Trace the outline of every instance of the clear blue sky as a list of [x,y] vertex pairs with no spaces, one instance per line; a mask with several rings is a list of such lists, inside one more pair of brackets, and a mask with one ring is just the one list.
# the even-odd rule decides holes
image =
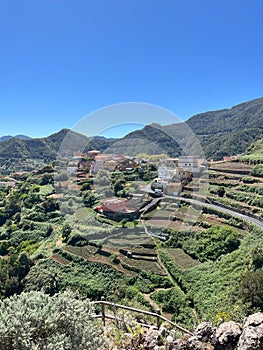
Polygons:
[[263,96],[263,0],[22,0],[0,0],[0,116],[1,124],[0,135],[21,133],[36,137],[45,136],[66,127],[70,128],[86,115],[99,108],[122,102],[142,102],[155,104],[170,110],[183,119],[200,112],[228,107],[252,99]]

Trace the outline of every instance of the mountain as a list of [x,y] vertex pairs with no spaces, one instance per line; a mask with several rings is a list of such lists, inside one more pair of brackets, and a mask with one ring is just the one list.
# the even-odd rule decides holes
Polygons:
[[134,156],[139,153],[156,154],[160,154],[165,153],[175,157],[183,153],[183,152],[180,146],[173,137],[169,135],[169,133],[165,132],[161,126],[157,124],[150,125],[146,125],[143,129],[134,131],[128,134],[123,138],[116,141],[108,148],[107,153],[123,154],[125,155]]
[[29,139],[21,134],[16,137],[5,136],[6,140],[0,142],[0,159],[16,158],[17,159],[42,159],[48,161],[56,159],[58,152],[63,156],[71,156],[75,150],[87,151],[92,149],[96,149],[108,153],[113,153],[131,155],[135,155],[139,153],[157,154],[164,153],[174,157],[186,154],[196,155],[203,158],[218,160],[226,156],[242,153],[248,148],[251,143],[263,138],[263,98],[260,98],[240,104],[228,109],[207,112],[195,115],[190,118],[184,123],[180,123],[162,126],[156,123],[146,126],[142,129],[131,132],[123,138],[119,139],[109,139],[97,136],[89,138],[76,132],[64,129],[45,138]]
[[263,162],[263,138],[252,143],[248,148],[245,153],[240,159],[243,163],[244,162],[252,164],[262,164]]
[[89,138],[83,135],[67,129],[62,129],[62,130],[45,138],[25,139],[21,139],[13,137],[0,143],[0,159],[6,159],[13,158],[22,160],[29,159],[42,159],[45,161],[55,160],[59,154],[63,156],[71,156],[74,151],[78,150],[82,151],[86,150],[97,149],[103,150],[107,148],[108,143],[112,143],[114,141],[101,137],[93,137]]
[[[156,148],[159,148],[159,153],[167,153],[171,156],[176,156],[184,154],[191,154],[200,156],[204,155],[208,159],[221,160],[224,156],[235,155],[244,152],[251,143],[259,139],[263,138],[263,98],[262,98],[240,104],[228,109],[207,112],[193,116],[184,123],[180,123],[163,126],[156,124],[146,126],[141,130],[135,131],[125,136],[123,140],[127,142],[126,153],[132,152],[133,148],[139,150],[139,146],[144,144],[144,152],[156,153]],[[117,143],[121,145],[121,140]],[[130,142],[133,138],[134,142]],[[124,148],[123,144],[120,148]]]
[[251,143],[259,139],[263,138],[263,98],[259,98],[254,100],[237,105],[230,109],[226,109],[199,114],[192,117],[187,121],[187,124],[197,136],[203,148],[207,158],[222,159],[223,156],[232,155],[244,152]]
[[24,135],[17,135],[15,136],[8,135],[0,137],[0,142],[8,140],[14,138],[23,140],[27,140],[32,139],[28,136]]

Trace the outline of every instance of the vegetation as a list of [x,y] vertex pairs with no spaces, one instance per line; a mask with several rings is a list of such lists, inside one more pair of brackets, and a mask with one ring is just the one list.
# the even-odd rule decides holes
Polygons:
[[0,350],[12,350],[19,349],[30,350],[34,349],[59,350],[67,349],[86,350],[95,350],[102,349],[104,342],[100,325],[91,318],[92,308],[90,304],[87,300],[82,300],[77,296],[70,293],[63,293],[57,294],[51,297],[41,292],[29,292],[11,297],[0,302],[1,313],[0,316]]
[[[0,194],[0,297],[3,301],[23,299],[26,292],[43,297],[47,303],[68,290],[79,295],[69,296],[78,301],[85,299],[99,300],[103,296],[110,301],[154,309],[158,306],[179,323],[190,328],[195,324],[197,318],[204,320],[217,320],[222,313],[229,319],[240,320],[254,310],[262,310],[262,273],[263,267],[262,232],[251,227],[245,222],[213,209],[204,209],[197,222],[183,222],[188,207],[182,204],[178,207],[166,202],[155,209],[155,220],[151,220],[152,212],[145,216],[144,222],[137,221],[131,222],[124,220],[118,223],[106,218],[96,216],[92,208],[103,200],[106,194],[129,198],[136,187],[135,179],[142,185],[157,176],[156,158],[151,156],[151,162],[127,171],[105,169],[94,179],[83,169],[82,177],[76,178],[63,169],[58,175],[56,192],[54,186],[54,167],[50,164],[35,171],[17,175],[15,187],[1,186]],[[209,198],[225,204],[245,209],[251,214],[262,216],[262,188],[259,176],[260,164],[249,165],[243,164],[237,172],[231,172],[231,165],[227,172],[212,170],[209,182]],[[59,145],[59,134],[52,141],[55,148]],[[63,192],[63,184],[68,186],[67,191]],[[58,334],[63,343],[64,336]]]
[[263,139],[261,139],[254,142],[250,145],[246,151],[246,154],[241,157],[241,161],[246,163],[253,164],[263,163]]
[[255,165],[252,169],[251,173],[253,176],[262,177],[263,177],[263,164],[259,164]]
[[[263,135],[262,124],[263,126],[263,103],[261,98],[238,105],[228,109],[208,112],[196,115],[188,119],[186,125],[182,124],[176,124],[162,127],[158,125],[147,126],[141,130],[133,132],[125,137],[128,142],[120,149],[130,154],[135,150],[140,153],[139,147],[149,154],[154,154],[156,144],[164,151],[171,156],[177,156],[182,154],[182,151],[192,154],[201,153],[197,149],[196,144],[191,148],[192,138],[192,134],[187,128],[188,125],[194,131],[203,150],[206,158],[210,159],[219,160],[226,156],[241,154],[256,140],[262,139]],[[131,139],[137,140],[132,144]],[[145,140],[149,141],[146,144]]]
[[[112,153],[134,156],[141,153],[143,149],[146,154],[153,155],[162,153],[176,157],[185,153],[202,155],[201,147],[208,159],[218,160],[226,156],[242,153],[248,148],[247,154],[241,158],[244,162],[255,164],[262,162],[262,142],[263,134],[262,126],[263,104],[261,98],[238,105],[228,109],[203,113],[189,118],[186,124],[178,124],[166,126],[155,124],[145,126],[142,130],[133,131],[115,144],[116,140],[99,137],[88,138],[75,132],[64,129],[57,133],[41,139],[28,139],[24,140],[15,138],[0,142],[0,164],[3,172],[10,173],[10,170],[15,170],[18,158],[21,166],[24,170],[32,170],[45,162],[56,159],[58,150],[61,156],[70,155],[76,150],[88,151],[94,149],[104,151],[110,147]],[[201,146],[197,152],[196,141],[193,146],[192,139],[194,135],[188,130],[194,130]]]
[[214,226],[203,231],[196,233],[189,231],[172,231],[170,240],[165,245],[174,248],[181,248],[190,256],[203,262],[207,260],[215,260],[222,255],[230,253],[239,247],[241,238],[239,233],[232,228],[225,226]]
[[213,111],[204,113],[194,116],[187,121],[187,123],[198,136],[205,153],[206,157],[216,160],[220,160],[225,156],[234,155],[242,153],[249,147],[251,143],[263,137],[263,132],[262,128],[263,122],[263,98],[254,100],[235,106],[230,109],[226,109],[217,111]]

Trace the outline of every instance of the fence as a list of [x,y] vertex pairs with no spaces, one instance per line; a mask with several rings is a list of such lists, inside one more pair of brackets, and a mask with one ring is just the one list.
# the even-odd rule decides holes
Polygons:
[[[103,322],[103,323],[105,327],[106,319],[110,319],[120,321],[124,321],[116,315],[108,314],[105,311],[105,306],[110,306],[114,308],[115,310],[117,309],[121,309],[129,311],[138,313],[144,315],[150,316],[154,318],[156,318],[156,328],[159,329],[162,321],[164,321],[168,323],[174,328],[184,333],[191,335],[193,335],[193,333],[186,329],[180,326],[166,318],[162,316],[160,310],[156,310],[158,311],[156,313],[135,308],[122,305],[109,302],[105,301],[102,297],[102,300],[98,301],[92,302],[92,304],[100,304],[101,306],[101,314],[95,315],[92,316],[95,318],[101,318]],[[152,324],[151,324],[136,322],[140,325],[149,328],[153,326]]]

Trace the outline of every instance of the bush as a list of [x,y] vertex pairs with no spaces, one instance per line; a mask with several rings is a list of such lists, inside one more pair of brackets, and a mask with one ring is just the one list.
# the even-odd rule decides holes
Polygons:
[[246,304],[251,311],[251,312],[254,311],[254,308],[260,308],[261,311],[263,311],[263,296],[262,292],[263,288],[263,271],[261,270],[258,270],[254,271],[249,271],[242,277],[239,288],[239,297],[240,295],[242,301]]
[[261,177],[263,177],[263,164],[258,164],[254,166],[251,171],[251,175]]
[[248,177],[243,177],[242,180],[244,183],[253,183],[256,181],[252,178]]
[[0,242],[0,255],[2,256],[8,254],[8,248],[10,244],[8,240],[3,240],[5,241]]
[[104,342],[102,335],[102,330],[95,321],[91,320],[91,315],[92,309],[89,302],[85,300],[78,300],[70,293],[57,294],[51,297],[41,292],[29,292],[0,301],[1,312],[0,317],[0,350],[11,350],[15,349],[32,350],[41,350],[39,349],[54,350],[74,349],[83,350],[93,350],[101,349]]
[[197,232],[183,231],[171,231],[172,235],[167,244],[169,246],[175,248],[181,248],[189,255],[194,259],[198,259],[202,262],[209,260],[215,260],[222,255],[229,253],[233,251],[239,247],[242,238],[239,233],[235,230],[227,226],[214,226],[204,231]]

